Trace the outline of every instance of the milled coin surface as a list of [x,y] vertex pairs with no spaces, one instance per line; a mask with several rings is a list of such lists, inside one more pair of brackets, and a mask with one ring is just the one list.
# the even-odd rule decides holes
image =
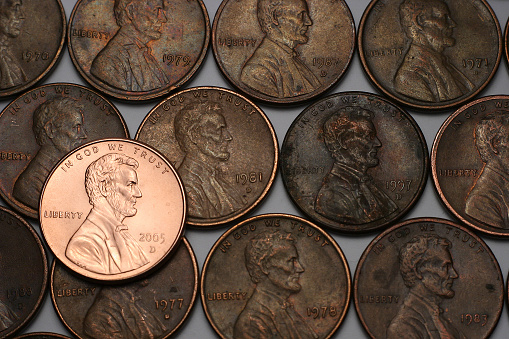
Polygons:
[[214,55],[222,72],[231,83],[243,92],[254,98],[273,103],[287,103],[300,102],[315,97],[333,86],[344,74],[352,58],[355,45],[355,27],[352,15],[345,1],[290,0],[279,1],[265,0],[224,0],[216,13],[213,26],[212,40]]
[[427,178],[429,161],[426,143],[421,131],[411,116],[399,107],[378,96],[362,92],[343,92],[321,99],[304,110],[294,121],[288,130],[281,151],[281,171],[286,190],[296,205],[308,216],[321,224],[346,232],[363,232],[385,227],[406,213],[415,203],[423,191]]
[[160,338],[167,338],[173,334],[188,316],[196,298],[198,283],[198,268],[194,254],[188,241],[184,237],[169,260],[153,274],[139,280],[119,285],[102,285],[88,281],[75,274],[60,263],[54,263],[51,274],[51,293],[53,302],[60,318],[73,334],[80,338],[137,338],[141,339]]
[[67,23],[64,8],[59,0],[43,0],[33,1],[11,0],[0,3],[0,97],[18,94],[33,86],[52,70],[59,58],[64,44]]
[[44,182],[54,165],[70,151],[84,143],[107,137],[129,138],[129,134],[125,121],[115,106],[103,96],[83,86],[66,83],[56,83],[38,87],[27,92],[11,102],[0,114],[0,163],[2,167],[0,174],[0,195],[17,211],[33,218],[38,216],[39,199]]
[[152,146],[165,155],[177,169],[185,188],[188,208],[188,223],[197,226],[206,226],[222,224],[237,219],[252,210],[266,196],[275,178],[278,160],[278,145],[275,132],[269,120],[260,108],[244,97],[227,89],[215,87],[197,87],[180,92],[164,100],[147,115],[138,130],[136,139]]
[[206,54],[210,38],[210,22],[205,6],[201,0],[194,1],[182,0],[173,1],[153,0],[118,1],[112,0],[78,0],[71,15],[68,36],[69,52],[75,66],[79,72],[90,85],[103,92],[120,99],[133,100],[147,100],[164,95],[185,83],[199,68]]
[[445,109],[465,103],[479,93],[490,81],[499,65],[503,46],[501,30],[497,18],[488,3],[483,0],[431,0],[373,0],[364,12],[359,29],[359,51],[363,67],[376,87],[391,98],[403,104],[422,109]]
[[48,277],[48,267],[47,258],[41,240],[33,228],[19,216],[3,207],[0,207],[0,228],[2,236],[0,243],[0,288],[2,292],[0,296],[0,338],[6,338],[11,336],[30,321],[41,304],[46,290]]
[[216,332],[223,338],[330,338],[340,325],[348,309],[351,290],[350,274],[347,262],[341,250],[333,238],[315,225],[299,217],[283,214],[266,214],[248,219],[233,227],[220,237],[209,253],[203,268],[201,280],[201,299],[207,317]]
[[42,193],[39,218],[43,234],[49,247],[60,261],[72,270],[82,275],[93,279],[105,281],[115,281],[136,277],[148,271],[164,260],[174,248],[182,235],[186,208],[183,188],[175,170],[159,152],[144,144],[126,139],[102,139],[84,145],[68,154],[53,170],[47,180]]
[[373,240],[362,255],[355,273],[354,286],[354,296],[356,311],[365,329],[372,338],[398,339],[403,338],[487,338],[496,326],[502,310],[505,290],[502,276],[497,260],[487,245],[471,231],[448,220],[432,218],[410,219],[385,231]]

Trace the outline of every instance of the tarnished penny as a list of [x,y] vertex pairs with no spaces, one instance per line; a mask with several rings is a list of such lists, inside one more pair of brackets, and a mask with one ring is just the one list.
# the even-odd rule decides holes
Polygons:
[[0,242],[0,288],[1,292],[0,297],[0,337],[5,338],[11,336],[30,321],[41,304],[46,290],[48,277],[48,267],[47,258],[40,238],[31,226],[18,215],[0,206],[0,231],[2,235]]
[[59,0],[41,0],[33,1],[11,0],[1,2],[0,7],[0,97],[18,94],[33,86],[51,71],[59,59],[64,43],[67,23],[64,8]]
[[461,107],[444,122],[437,134],[434,141],[431,154],[433,180],[440,197],[449,210],[464,223],[488,234],[502,236],[509,236],[509,191],[508,187],[509,175],[509,113],[509,96],[488,96],[474,101]]
[[403,104],[422,109],[445,109],[462,104],[470,100],[482,90],[492,78],[499,65],[503,46],[501,30],[497,18],[488,3],[483,0],[373,0],[364,12],[359,29],[359,51],[363,67],[374,84],[385,94]]
[[281,152],[281,169],[284,184],[291,198],[302,211],[316,222],[345,232],[363,232],[385,227],[406,213],[415,203],[423,191],[427,178],[429,161],[426,143],[421,131],[410,115],[397,106],[379,96],[362,92],[343,92],[324,98],[308,107],[294,120],[285,137]]
[[352,58],[355,45],[355,27],[352,15],[345,1],[293,0],[276,1],[272,0],[246,0],[242,1],[224,0],[216,13],[212,31],[212,40],[214,55],[221,70],[227,79],[236,87],[253,98],[273,103],[288,103],[299,102],[310,99],[322,93],[333,86],[344,74]]
[[351,290],[351,282],[348,264],[341,250],[333,238],[315,225],[299,217],[283,214],[268,214],[253,217],[233,227],[220,237],[209,253],[203,268],[201,280],[201,299],[207,317],[214,329],[221,338],[330,338],[340,325],[348,309]]
[[356,311],[365,329],[372,338],[399,339],[404,338],[487,338],[496,326],[502,310],[504,295],[503,278],[497,261],[488,246],[478,237],[466,228],[444,219],[428,218],[408,220],[385,231],[373,240],[362,255],[355,273],[354,286],[354,296]]
[[188,216],[187,223],[197,226],[207,226],[221,224],[237,219],[252,210],[265,197],[275,178],[278,160],[278,145],[274,129],[263,111],[245,97],[226,89],[215,87],[198,87],[179,92],[161,102],[146,116],[136,135],[136,139],[151,145],[165,155],[177,169],[185,188],[188,208]]
[[103,92],[120,99],[133,100],[146,100],[164,95],[187,82],[199,68],[206,54],[210,38],[210,22],[205,6],[201,0],[192,1],[186,0],[167,1],[161,0],[138,0],[132,1],[116,0],[78,0],[71,15],[68,36],[69,52],[75,67],[88,83]]
[[61,334],[45,332],[39,332],[35,333],[29,333],[25,334],[15,337],[15,339],[28,339],[26,338],[35,339],[70,339],[70,338]]
[[89,278],[105,281],[116,281],[135,277],[148,271],[164,260],[178,242],[183,232],[186,207],[183,188],[175,170],[161,154],[147,145],[127,139],[102,139],[81,146],[64,157],[50,174],[43,189],[40,206],[40,222],[42,231],[49,247],[58,259],[72,270]]
[[40,194],[46,178],[53,167],[68,152],[84,143],[98,139],[110,137],[128,138],[129,134],[126,124],[116,107],[103,96],[80,85],[65,83],[57,83],[38,87],[27,92],[11,102],[0,114],[0,163],[2,167],[0,174],[0,194],[16,211],[37,219]]
[[51,281],[51,292],[53,303],[60,318],[73,334],[80,338],[94,338],[98,339],[107,338],[167,338],[176,331],[188,316],[196,298],[198,283],[198,268],[194,254],[190,245],[184,237],[175,252],[165,264],[153,274],[143,279],[120,285],[100,285],[86,280],[74,274],[58,262],[52,266]]

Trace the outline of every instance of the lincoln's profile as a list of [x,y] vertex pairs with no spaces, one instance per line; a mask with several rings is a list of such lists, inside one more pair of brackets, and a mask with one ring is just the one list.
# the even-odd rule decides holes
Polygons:
[[22,0],[0,0],[0,89],[5,89],[25,83],[28,79],[19,62],[20,57],[16,57],[13,53],[12,48],[12,40],[16,39],[21,34],[21,27],[25,18],[23,7]]
[[85,220],[69,241],[66,250],[66,255],[69,260],[83,268],[95,273],[108,274],[114,274],[130,271],[150,263],[143,249],[131,235],[128,230],[128,226],[123,224],[124,218],[134,216],[137,212],[135,206],[137,198],[141,198],[142,193],[139,187],[137,174],[138,162],[134,159],[122,154],[112,153],[103,156],[91,163],[86,170],[85,179],[85,185],[89,200],[93,207]]

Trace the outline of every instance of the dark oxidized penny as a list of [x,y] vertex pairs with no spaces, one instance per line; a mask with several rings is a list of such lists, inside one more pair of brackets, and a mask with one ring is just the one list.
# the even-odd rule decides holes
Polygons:
[[363,66],[373,83],[385,94],[401,103],[420,109],[445,109],[465,103],[479,93],[492,78],[499,65],[503,46],[501,30],[497,19],[488,2],[481,0],[373,0],[364,12],[359,29],[359,52]]
[[214,329],[221,338],[330,338],[340,325],[348,309],[351,291],[351,282],[348,264],[341,250],[334,239],[317,226],[299,217],[283,214],[269,214],[253,217],[233,227],[220,237],[209,253],[203,268],[201,280],[201,299],[207,317]]
[[496,258],[484,241],[466,228],[444,219],[428,218],[407,220],[385,231],[373,240],[362,255],[355,273],[354,286],[354,296],[356,311],[365,329],[372,338],[398,339],[403,338],[487,338],[498,322],[502,309],[504,297],[504,289],[503,278]]
[[176,251],[168,261],[155,273],[140,280],[120,285],[102,285],[88,281],[74,274],[58,262],[53,265],[51,275],[51,294],[54,305],[60,318],[73,334],[80,338],[137,338],[141,339],[160,338],[167,338],[177,330],[188,316],[196,298],[198,283],[198,268],[194,254],[190,245],[184,237]]
[[186,211],[184,190],[175,170],[162,154],[145,144],[127,139],[101,139],[83,145],[67,154],[54,168],[48,177],[41,195],[39,218],[42,232],[49,247],[58,259],[73,271],[92,279],[103,281],[117,281],[135,278],[157,267],[175,248],[182,236]]
[[163,0],[136,0],[132,1],[112,0],[78,0],[71,15],[68,34],[69,52],[75,66],[86,81],[97,89],[119,99],[134,100],[146,100],[164,95],[187,82],[200,66],[206,54],[210,38],[210,22],[205,6],[201,0],[192,1],[186,0],[167,1]]
[[1,2],[0,7],[0,97],[18,94],[32,86],[48,74],[58,61],[64,43],[66,30],[66,21],[65,12],[60,0],[39,0],[35,1],[12,0]]
[[0,113],[0,165],[0,194],[16,211],[37,219],[40,193],[46,178],[53,167],[65,154],[83,143],[102,138],[111,137],[128,138],[129,134],[124,120],[115,106],[101,95],[83,86],[65,83],[57,83],[37,87],[15,99]]
[[35,333],[29,333],[25,334],[15,337],[15,339],[65,339],[70,339],[70,338],[61,334],[45,332],[39,332]]
[[254,98],[273,103],[288,103],[299,102],[310,99],[322,93],[333,86],[344,74],[352,58],[355,45],[355,27],[352,15],[345,1],[295,0],[276,1],[272,0],[224,0],[217,12],[214,20],[212,38],[214,55],[219,66],[226,78],[240,90]]
[[188,208],[188,223],[197,226],[207,226],[225,223],[241,217],[253,209],[265,197],[275,178],[278,160],[278,145],[274,129],[262,110],[246,98],[230,90],[214,87],[197,87],[180,92],[166,99],[153,109],[144,119],[136,135],[136,139],[151,145],[165,155],[177,169],[185,188]]
[[411,116],[394,104],[376,95],[360,92],[344,92],[324,98],[305,109],[293,122],[286,135],[281,152],[281,166],[283,181],[290,196],[297,206],[307,215],[315,221],[341,231],[352,232],[363,232],[385,227],[406,213],[414,204],[422,193],[427,179],[428,169],[428,153],[425,140],[418,126]]
[[509,237],[509,96],[489,96],[474,101],[461,107],[445,121],[436,135],[431,154],[432,168],[432,176],[440,197],[449,210],[464,223],[488,234]]
[[0,243],[0,338],[9,337],[28,323],[35,314],[42,302],[46,289],[48,277],[48,265],[46,255],[40,238],[31,226],[18,215],[0,206],[0,231],[2,235]]

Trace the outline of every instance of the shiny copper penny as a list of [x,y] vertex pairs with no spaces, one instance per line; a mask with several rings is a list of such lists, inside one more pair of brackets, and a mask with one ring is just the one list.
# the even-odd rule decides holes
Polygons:
[[161,102],[145,118],[136,135],[136,139],[151,145],[165,155],[177,169],[185,188],[188,208],[188,223],[197,226],[206,226],[222,224],[237,219],[252,210],[265,197],[275,178],[278,160],[278,145],[275,132],[270,122],[262,110],[245,97],[226,89],[215,87],[198,87],[179,92]]
[[236,87],[253,98],[273,103],[288,103],[299,102],[313,98],[332,87],[344,74],[352,58],[355,45],[355,27],[353,18],[346,1],[292,0],[277,1],[267,0],[248,0],[244,1],[224,0],[216,13],[212,31],[212,40],[214,55],[221,70],[227,79]]
[[101,95],[83,86],[67,83],[56,83],[38,87],[27,92],[11,102],[0,114],[0,163],[2,167],[0,174],[0,194],[16,211],[37,219],[40,194],[45,181],[52,168],[68,152],[82,144],[90,141],[109,137],[128,138],[129,134],[126,124],[120,113],[112,103]]
[[508,161],[509,141],[508,137],[509,129],[509,96],[489,96],[477,100],[461,107],[445,121],[436,135],[431,154],[433,179],[440,197],[449,210],[464,223],[488,234],[500,236],[509,236],[509,192],[507,183],[509,179],[509,165]]
[[70,338],[61,334],[45,332],[39,332],[35,333],[29,333],[25,334],[15,337],[15,339],[28,339],[26,338],[35,339],[70,339]]
[[504,295],[503,278],[497,260],[487,245],[471,231],[448,220],[432,218],[410,219],[385,231],[373,240],[362,255],[355,273],[354,288],[355,307],[362,324],[371,338],[487,338],[496,326],[502,310]]
[[67,23],[64,9],[60,0],[41,0],[33,1],[11,0],[0,3],[0,97],[18,94],[33,86],[50,72],[56,64],[60,56],[64,43]]
[[207,317],[216,332],[223,338],[330,338],[340,325],[347,311],[350,299],[351,283],[348,264],[341,250],[334,239],[317,226],[299,217],[283,214],[268,214],[253,217],[233,227],[221,236],[210,251],[204,264],[201,280],[201,299]]
[[0,297],[0,337],[5,338],[11,336],[30,321],[41,304],[46,290],[48,277],[48,267],[47,258],[40,238],[31,226],[18,215],[0,206],[0,231],[2,235],[0,242],[0,288],[1,292]]
[[50,174],[43,189],[40,206],[40,223],[46,242],[57,258],[73,271],[90,278],[105,281],[116,281],[136,277],[148,271],[164,260],[177,244],[183,232],[186,207],[183,188],[175,170],[161,154],[147,145],[127,139],[102,139],[81,146],[64,157]]
[[180,327],[189,314],[196,298],[198,283],[198,268],[195,256],[188,241],[184,238],[170,258],[164,265],[153,274],[142,279],[125,284],[117,285],[102,285],[88,281],[74,274],[58,262],[53,264],[51,275],[51,292],[53,303],[60,318],[72,333],[80,338],[94,338],[98,339],[107,338],[168,338]]
[[210,38],[210,22],[205,6],[201,0],[194,1],[182,0],[173,1],[153,0],[118,1],[112,0],[78,0],[71,15],[68,34],[69,52],[75,67],[87,82],[98,90],[120,99],[133,100],[145,100],[162,96],[186,83],[200,66],[206,54]]
[[426,183],[428,171],[428,153],[426,143],[421,131],[411,116],[393,103],[373,94],[361,92],[343,92],[321,99],[304,110],[294,121],[286,134],[281,153],[281,162],[283,182],[292,200],[303,212],[315,221],[341,231],[352,232],[370,231],[385,227],[403,215],[413,206],[420,196]]
[[373,0],[364,12],[359,29],[359,51],[363,67],[376,87],[391,98],[403,104],[422,109],[445,109],[465,103],[474,97],[488,84],[498,67],[501,58],[503,45],[501,31],[497,18],[488,3],[483,0]]

